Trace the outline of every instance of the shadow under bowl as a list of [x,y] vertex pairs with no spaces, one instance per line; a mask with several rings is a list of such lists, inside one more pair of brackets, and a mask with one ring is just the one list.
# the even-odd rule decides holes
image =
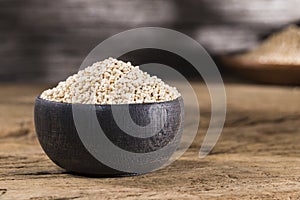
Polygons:
[[[59,166],[69,172],[83,175],[104,177],[125,176],[135,175],[152,171],[159,168],[168,162],[178,146],[181,138],[184,112],[183,111],[183,99],[180,97],[172,101],[140,104],[97,105],[85,104],[75,104],[63,103],[45,100],[37,97],[35,101],[34,117],[36,132],[40,143],[43,149],[50,159]],[[116,121],[116,110],[125,111],[126,109],[135,125],[141,128],[141,136],[143,132],[152,133],[148,136],[140,137],[127,132],[131,125],[125,130]],[[127,123],[128,120],[121,111],[117,117],[119,121],[124,117],[123,126]],[[117,152],[125,152],[134,157],[127,156]],[[154,158],[148,155],[155,152],[158,152]],[[100,126],[102,131],[100,131],[94,127]],[[104,155],[104,159],[99,158],[99,155]],[[136,158],[135,159],[134,155],[142,156]],[[141,167],[135,171],[135,167]]]

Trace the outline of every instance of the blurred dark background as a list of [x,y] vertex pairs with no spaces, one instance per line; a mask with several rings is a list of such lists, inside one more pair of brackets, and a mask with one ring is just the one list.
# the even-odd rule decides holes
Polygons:
[[300,18],[300,0],[294,0],[183,0],[50,0],[0,0],[0,58],[1,62],[0,73],[0,82],[16,81],[21,82],[44,82],[53,83],[63,79],[77,71],[82,61],[92,48],[108,37],[125,30],[138,27],[149,26],[166,27],[180,31],[192,37],[201,43],[213,57],[233,52],[252,48],[256,46],[261,38],[291,23],[297,23]]

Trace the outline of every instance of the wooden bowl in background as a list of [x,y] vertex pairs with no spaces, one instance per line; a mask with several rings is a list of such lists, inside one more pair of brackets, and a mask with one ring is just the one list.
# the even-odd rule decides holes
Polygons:
[[289,64],[285,65],[281,64],[271,63],[266,64],[255,61],[251,61],[244,59],[239,58],[232,56],[222,56],[220,59],[221,63],[226,67],[227,67],[232,71],[243,77],[262,83],[278,84],[283,85],[300,85],[300,65],[291,65]]

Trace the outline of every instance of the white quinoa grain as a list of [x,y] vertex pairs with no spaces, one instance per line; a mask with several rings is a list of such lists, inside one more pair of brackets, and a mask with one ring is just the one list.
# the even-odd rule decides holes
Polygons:
[[75,74],[69,77],[64,81],[60,82],[56,87],[47,90],[42,93],[40,97],[47,100],[52,101],[68,103],[97,104],[123,104],[146,103],[168,101],[173,100],[181,96],[175,87],[171,87],[155,76],[151,76],[139,69],[139,66],[134,66],[129,62],[126,63],[122,61],[113,58],[109,58],[102,61],[94,63],[92,66],[89,66]]

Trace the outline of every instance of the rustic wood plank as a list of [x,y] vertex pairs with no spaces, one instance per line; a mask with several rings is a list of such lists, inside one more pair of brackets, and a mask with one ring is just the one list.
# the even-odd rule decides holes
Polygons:
[[131,28],[146,26],[162,26],[181,31],[191,36],[201,43],[213,54],[221,54],[254,47],[261,36],[290,23],[297,22],[300,18],[300,0],[278,0],[274,1],[264,0],[241,1],[231,0],[154,0],[150,1],[144,0],[116,0],[112,1],[104,0],[78,0],[74,1],[64,0],[43,1],[33,0],[1,0],[0,5],[0,36],[1,40],[0,53],[1,62],[0,75],[0,80],[42,80],[55,82],[64,78],[73,71],[77,70],[81,62],[90,50],[106,38],[112,35]]
[[300,159],[300,112],[299,108],[300,88],[236,84],[227,84],[226,88],[228,100],[228,111],[226,123],[223,133],[217,145],[211,155],[202,160],[197,157],[199,147],[208,124],[210,114],[209,107],[209,96],[203,84],[194,83],[195,88],[200,91],[198,95],[201,100],[202,116],[199,134],[191,148],[182,158],[166,168],[153,173],[135,177],[117,178],[89,178],[67,174],[61,169],[53,164],[45,155],[37,142],[32,124],[33,98],[47,86],[22,85],[0,85],[0,120],[1,124],[0,139],[0,199],[30,199],[34,200],[49,199],[141,199],[249,199],[257,198],[278,199],[300,199],[300,173],[299,169]]

